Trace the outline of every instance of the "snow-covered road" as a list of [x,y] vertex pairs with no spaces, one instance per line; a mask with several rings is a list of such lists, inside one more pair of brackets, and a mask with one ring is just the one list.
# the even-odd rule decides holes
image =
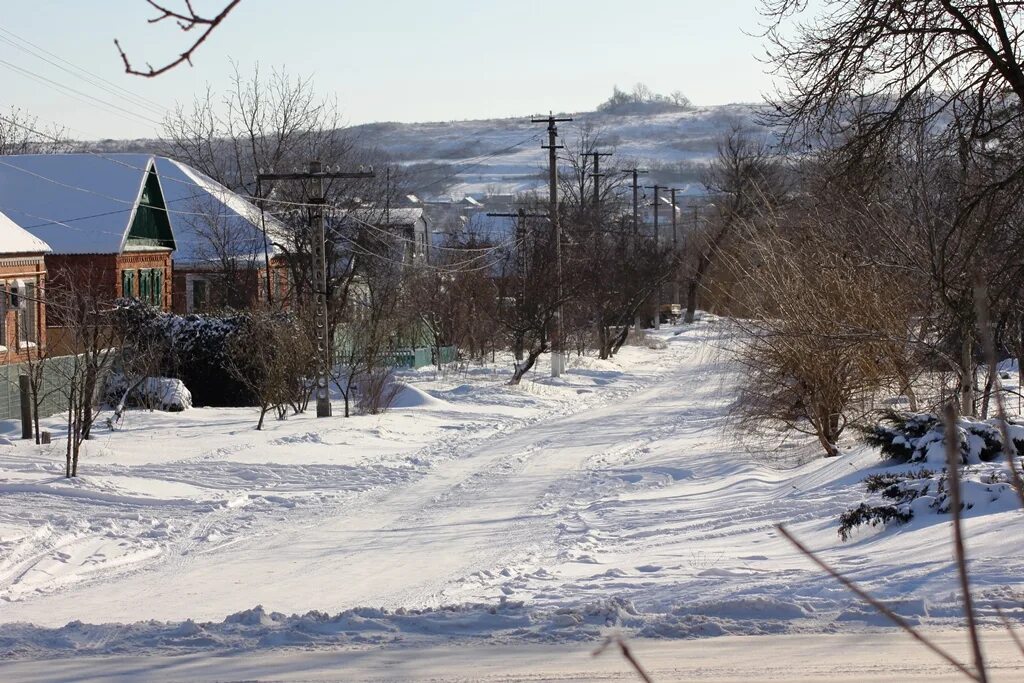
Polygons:
[[[879,466],[878,453],[854,444],[838,459],[813,458],[815,446],[795,440],[783,452],[761,453],[736,437],[727,420],[739,379],[718,350],[729,338],[728,326],[712,323],[657,335],[665,344],[628,348],[612,363],[579,358],[564,380],[537,378],[522,389],[511,389],[483,371],[454,377],[415,376],[404,406],[380,417],[325,421],[300,416],[256,434],[247,411],[191,411],[182,415],[138,415],[135,424],[98,440],[81,481],[68,485],[31,447],[0,447],[0,606],[0,657],[42,658],[62,653],[168,655],[295,645],[311,648],[421,647],[454,642],[524,643],[593,641],[612,625],[640,637],[675,638],[747,634],[864,633],[885,625],[795,552],[773,529],[780,521],[912,621],[931,628],[956,628],[961,620],[946,518],[933,515],[897,529],[861,531],[844,544],[836,533],[838,513],[864,499],[860,480]],[[968,515],[969,543],[979,611],[992,624],[997,607],[1023,621],[1024,533],[1020,511],[986,508]]]

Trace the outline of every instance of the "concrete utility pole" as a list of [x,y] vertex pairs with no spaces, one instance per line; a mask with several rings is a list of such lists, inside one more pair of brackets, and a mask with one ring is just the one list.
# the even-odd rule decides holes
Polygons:
[[534,123],[547,123],[548,144],[541,147],[549,150],[549,213],[555,239],[558,297],[554,336],[551,355],[551,375],[556,378],[563,373],[565,364],[564,351],[562,304],[562,279],[561,230],[558,212],[558,194],[557,149],[564,147],[557,144],[557,122],[572,122],[573,118],[559,118],[550,113],[548,117],[530,119]]
[[317,367],[316,397],[317,401],[317,418],[330,417],[332,412],[329,396],[329,370],[332,360],[330,356],[331,341],[328,337],[329,328],[327,292],[326,243],[326,213],[323,207],[325,203],[323,184],[324,179],[374,178],[375,174],[371,171],[347,172],[324,172],[320,161],[309,161],[309,172],[282,174],[261,174],[257,176],[258,181],[303,180],[312,180],[308,203],[314,206],[312,250],[315,274],[315,316]]
[[[659,213],[660,207],[660,190],[665,188],[656,184],[652,186],[646,186],[645,189],[652,189],[654,193],[653,201],[654,237],[655,248],[657,249],[660,239]],[[655,308],[654,323],[656,329],[660,329],[661,317],[661,288],[660,283],[655,294]]]
[[[608,152],[601,152],[595,151],[593,152],[585,152],[581,155],[585,158],[592,157],[593,159],[594,172],[589,175],[594,179],[593,192],[593,204],[596,211],[600,204],[600,178],[604,176],[600,171],[600,157],[610,157],[614,153]],[[580,199],[581,205],[583,202],[583,198],[581,195]]]
[[[676,196],[679,188],[671,188],[672,218],[672,239],[674,260],[678,260],[679,256],[679,249],[677,223],[677,217],[678,209]],[[676,305],[680,304],[679,264],[676,262],[673,275],[673,288],[672,303]]]
[[[639,180],[638,176],[648,172],[635,167],[629,169],[625,169],[621,172],[632,175],[632,191],[633,211],[632,222],[633,232],[631,244],[632,248],[631,258],[635,259],[638,250],[639,228]],[[636,335],[639,336],[640,330],[640,318],[638,314],[634,320],[634,324]]]

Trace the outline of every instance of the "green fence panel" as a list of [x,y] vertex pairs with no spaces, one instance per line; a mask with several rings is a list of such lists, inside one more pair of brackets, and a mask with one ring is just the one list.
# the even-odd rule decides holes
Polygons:
[[[61,356],[45,360],[42,390],[44,397],[39,410],[41,417],[50,416],[66,409],[66,388],[75,356]],[[19,374],[28,374],[27,364],[12,364],[0,367],[0,420],[20,419],[21,404],[18,381]]]

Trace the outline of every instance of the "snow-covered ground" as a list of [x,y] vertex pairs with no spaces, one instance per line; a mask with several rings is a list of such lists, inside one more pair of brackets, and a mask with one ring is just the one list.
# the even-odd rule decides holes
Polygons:
[[[543,366],[519,389],[503,385],[508,372],[492,367],[410,373],[399,407],[384,415],[320,420],[305,414],[254,432],[256,413],[245,409],[195,409],[173,414],[132,412],[122,430],[101,428],[82,459],[78,481],[62,479],[62,440],[48,447],[0,444],[0,663],[22,677],[48,680],[36,663],[76,654],[79,664],[61,663],[64,680],[75,680],[74,667],[90,661],[132,668],[126,657],[166,658],[169,680],[198,680],[177,666],[217,652],[248,653],[201,674],[210,678],[302,679],[286,652],[327,652],[354,666],[365,659],[337,652],[370,652],[381,663],[411,647],[472,662],[466,648],[485,647],[514,658],[542,645],[584,653],[611,627],[642,640],[781,634],[803,643],[809,634],[841,633],[855,641],[886,625],[792,549],[772,527],[781,522],[913,622],[935,630],[961,627],[948,517],[923,515],[902,528],[861,530],[845,543],[837,535],[839,513],[865,499],[861,479],[881,466],[877,451],[852,444],[839,459],[817,459],[813,444],[792,440],[785,452],[759,452],[730,431],[728,413],[739,380],[721,349],[729,343],[729,325],[713,321],[655,333],[665,348],[626,347],[614,361],[573,358],[569,374],[552,381]],[[978,606],[985,624],[996,624],[996,607],[1024,622],[1024,524],[1021,513],[1003,504],[977,507],[968,513],[969,550]],[[259,675],[242,667],[255,652],[269,668]]]

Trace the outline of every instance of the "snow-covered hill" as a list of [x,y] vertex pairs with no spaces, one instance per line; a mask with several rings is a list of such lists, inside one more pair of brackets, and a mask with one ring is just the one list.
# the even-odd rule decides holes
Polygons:
[[[424,123],[376,123],[353,127],[352,132],[361,145],[378,149],[405,167],[412,189],[423,196],[446,194],[458,197],[465,195],[508,194],[539,188],[545,183],[546,153],[540,146],[546,142],[546,127],[525,117],[518,118]],[[601,141],[600,149],[614,152],[616,161],[648,169],[645,184],[659,183],[687,189],[687,194],[699,194],[702,169],[715,154],[718,139],[734,125],[761,130],[756,115],[759,107],[748,103],[664,111],[664,106],[624,113],[591,112],[570,114],[574,121],[559,124],[560,141],[571,151],[585,130]]]
[[[547,141],[545,125],[532,123],[529,114],[517,118],[417,123],[369,123],[349,129],[357,146],[373,151],[403,167],[409,190],[423,198],[506,195],[545,187],[547,154],[540,146]],[[645,185],[658,184],[683,189],[685,195],[699,195],[704,191],[701,182],[704,167],[716,153],[717,140],[736,124],[754,130],[765,130],[757,120],[758,104],[734,104],[683,109],[656,103],[634,106],[629,111],[558,114],[575,120],[559,124],[560,142],[570,150],[577,146],[582,131],[587,130],[600,141],[601,151],[614,151],[614,158],[605,164],[636,165],[650,172],[643,177]],[[161,151],[159,140],[105,140],[78,144],[79,149],[97,153]]]

